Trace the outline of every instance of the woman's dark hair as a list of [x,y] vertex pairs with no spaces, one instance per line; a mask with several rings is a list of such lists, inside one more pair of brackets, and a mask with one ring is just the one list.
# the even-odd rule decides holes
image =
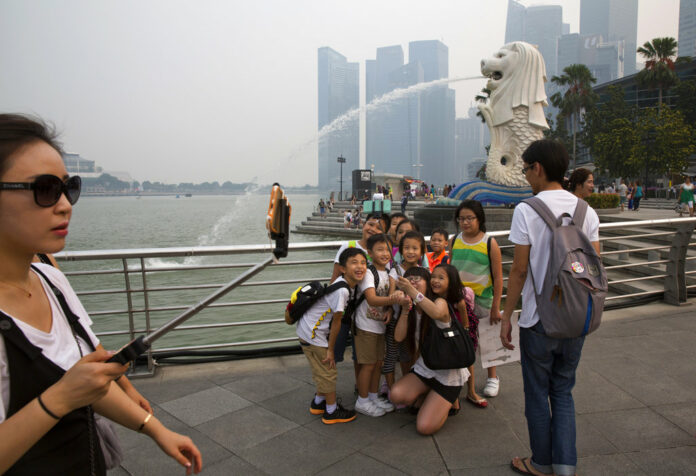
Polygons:
[[640,186],[641,184],[640,180],[636,180],[636,186]]
[[372,251],[375,245],[379,243],[386,243],[390,250],[392,245],[390,238],[386,234],[380,233],[381,234],[376,234],[369,237],[366,244],[368,250]]
[[426,250],[426,245],[424,237],[419,231],[410,230],[404,234],[399,243],[399,252],[403,258],[403,249],[404,243],[406,239],[415,239],[420,242],[421,252],[421,258],[425,254]]
[[559,142],[548,139],[543,139],[532,142],[522,155],[523,161],[528,165],[538,162],[544,170],[548,181],[563,184],[563,180],[568,167],[569,157],[565,147]]
[[449,264],[441,264],[436,266],[433,272],[438,269],[443,269],[447,275],[449,283],[448,284],[447,293],[445,297],[448,303],[454,306],[463,298],[463,286],[457,268]]
[[404,213],[398,212],[394,212],[389,215],[391,221],[392,220],[396,218],[402,218],[406,219],[408,218]]
[[569,182],[569,188],[568,190],[572,193],[574,193],[577,187],[582,185],[592,174],[590,170],[583,168],[578,168],[570,175]]
[[459,224],[457,220],[462,209],[466,209],[471,210],[476,216],[478,223],[480,232],[486,232],[485,219],[485,213],[482,205],[480,201],[474,200],[463,200],[458,207],[455,212],[454,217],[455,226],[458,229]]
[[400,222],[397,226],[395,233],[398,234],[399,227],[400,228],[405,224],[410,224],[412,228],[412,231],[415,231],[420,232],[420,228],[414,220],[407,218],[406,218]]
[[[416,346],[415,333],[417,322],[415,305],[408,314],[408,324],[406,340],[406,346],[411,356],[415,356],[416,351],[420,346]],[[430,286],[430,282],[431,274],[427,268],[419,267],[411,267],[404,274],[405,279],[412,276],[417,276],[426,281],[426,295],[429,299],[433,298]],[[423,338],[427,329],[429,319],[422,319],[421,320],[419,332],[420,340],[419,344],[422,344]]]
[[17,114],[0,114],[0,176],[5,172],[8,165],[6,160],[18,151],[22,147],[35,142],[42,141],[53,147],[56,151],[62,154],[62,146],[57,140],[57,135],[54,128],[38,118]]

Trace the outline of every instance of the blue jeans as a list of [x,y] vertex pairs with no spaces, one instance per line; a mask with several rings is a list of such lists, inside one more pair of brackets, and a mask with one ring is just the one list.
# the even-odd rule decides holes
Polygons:
[[530,328],[520,328],[520,346],[525,398],[525,410],[532,453],[532,463],[537,470],[544,473],[554,473],[558,475],[574,475],[577,462],[575,412],[572,391],[575,384],[575,373],[580,359],[584,337],[568,339],[556,339],[546,336],[543,325],[539,322]]

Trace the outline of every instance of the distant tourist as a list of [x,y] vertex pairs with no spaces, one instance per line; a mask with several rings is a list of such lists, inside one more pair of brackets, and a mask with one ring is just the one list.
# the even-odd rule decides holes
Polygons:
[[[688,206],[689,214],[690,218],[694,216],[694,185],[691,181],[690,177],[686,175],[685,182],[680,186],[681,190],[679,202]],[[682,216],[682,212],[680,207],[680,216]]]
[[633,196],[633,207],[634,211],[638,211],[640,206],[640,202],[644,195],[640,180],[636,180],[635,185],[635,190]]
[[426,253],[431,273],[438,264],[449,264],[449,258],[447,254],[447,248],[449,237],[448,232],[443,228],[436,228],[431,232],[430,243],[430,247],[432,251]]
[[621,212],[623,212],[624,208],[627,203],[627,198],[628,188],[626,184],[624,179],[621,179],[620,184],[618,187],[618,189],[620,201]]
[[408,202],[408,194],[405,190],[401,198],[401,213],[404,214],[406,213],[406,209]]
[[351,227],[352,219],[351,211],[349,210],[345,210],[344,213],[344,228],[348,229],[349,228]]
[[319,207],[320,215],[323,218],[327,217],[326,216],[326,206],[324,201],[323,198],[321,198],[318,207]]
[[577,168],[571,175],[569,179],[568,190],[577,197],[583,199],[587,199],[594,191],[593,174],[588,169],[582,168]]
[[[517,472],[529,474],[575,475],[577,460],[575,412],[572,391],[585,337],[556,339],[547,336],[537,311],[534,281],[539,288],[544,281],[549,258],[551,232],[546,224],[529,205],[521,203],[514,210],[509,238],[515,245],[513,263],[509,276],[505,308],[502,316],[501,341],[506,348],[511,349],[511,317],[522,294],[522,309],[519,321],[521,362],[525,397],[525,412],[532,455],[526,458],[514,458],[511,463]],[[532,143],[522,155],[526,178],[536,196],[558,217],[565,213],[573,216],[579,198],[564,190],[561,184],[569,161],[568,153],[561,144],[550,140],[539,140]],[[599,255],[598,217],[595,211],[588,207],[582,229]]]

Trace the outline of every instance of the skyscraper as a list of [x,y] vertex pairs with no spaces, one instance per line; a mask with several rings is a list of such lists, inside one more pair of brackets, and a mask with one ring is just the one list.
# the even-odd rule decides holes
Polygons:
[[[343,55],[328,47],[320,47],[318,51],[318,129],[320,130],[338,117],[350,110],[359,106],[359,63],[349,63]],[[343,181],[342,188],[344,192],[351,190],[351,171],[359,167],[359,120],[357,119],[347,126],[319,137],[318,148],[318,185],[321,190],[330,191],[338,191],[341,187],[340,165],[337,161],[338,156],[342,156],[347,160],[343,165]]]
[[524,32],[526,8],[518,2],[514,0],[508,0],[508,6],[506,24],[505,44],[515,41],[524,41]]
[[617,50],[623,49],[623,61],[624,73],[628,75],[633,74],[637,71],[636,66],[637,34],[638,0],[581,0],[580,7],[580,35],[586,35],[601,34],[604,44],[612,44],[623,41],[623,45],[616,44]]
[[696,0],[680,0],[679,21],[678,46],[678,56],[685,56],[696,57]]
[[562,7],[557,5],[525,7],[515,0],[509,0],[507,17],[505,42],[524,41],[537,46],[545,61],[547,76],[550,78],[558,73],[557,64],[557,40],[563,34]]

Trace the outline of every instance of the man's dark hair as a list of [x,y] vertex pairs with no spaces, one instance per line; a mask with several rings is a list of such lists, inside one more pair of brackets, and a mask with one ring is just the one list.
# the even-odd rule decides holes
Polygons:
[[522,158],[526,165],[530,165],[538,162],[545,172],[548,182],[556,182],[562,185],[564,177],[568,167],[569,161],[569,156],[564,146],[560,142],[548,139],[542,139],[532,142],[529,146],[522,154]]
[[391,241],[386,234],[381,233],[381,234],[372,235],[372,236],[368,238],[367,243],[367,249],[371,251],[377,243],[386,243],[389,248],[392,246]]
[[479,230],[485,233],[486,232],[485,219],[485,213],[482,205],[480,201],[474,200],[463,200],[458,207],[455,212],[454,216],[455,226],[457,227],[459,226],[458,219],[461,210],[466,209],[471,210],[475,215],[477,219],[479,227]]
[[60,154],[62,154],[62,146],[57,140],[57,134],[54,128],[38,118],[17,114],[0,114],[0,175],[3,174],[8,166],[7,159],[15,153],[22,147],[29,144],[41,141],[45,142],[53,148]]
[[339,257],[339,265],[346,266],[347,260],[354,256],[361,255],[367,260],[366,254],[362,249],[355,247],[349,247],[344,250]]
[[438,234],[443,235],[446,242],[449,238],[449,233],[443,228],[437,228],[431,231],[431,240],[433,235]]
[[402,218],[407,219],[408,217],[403,213],[399,212],[395,212],[390,215],[390,220],[392,220],[396,218]]

